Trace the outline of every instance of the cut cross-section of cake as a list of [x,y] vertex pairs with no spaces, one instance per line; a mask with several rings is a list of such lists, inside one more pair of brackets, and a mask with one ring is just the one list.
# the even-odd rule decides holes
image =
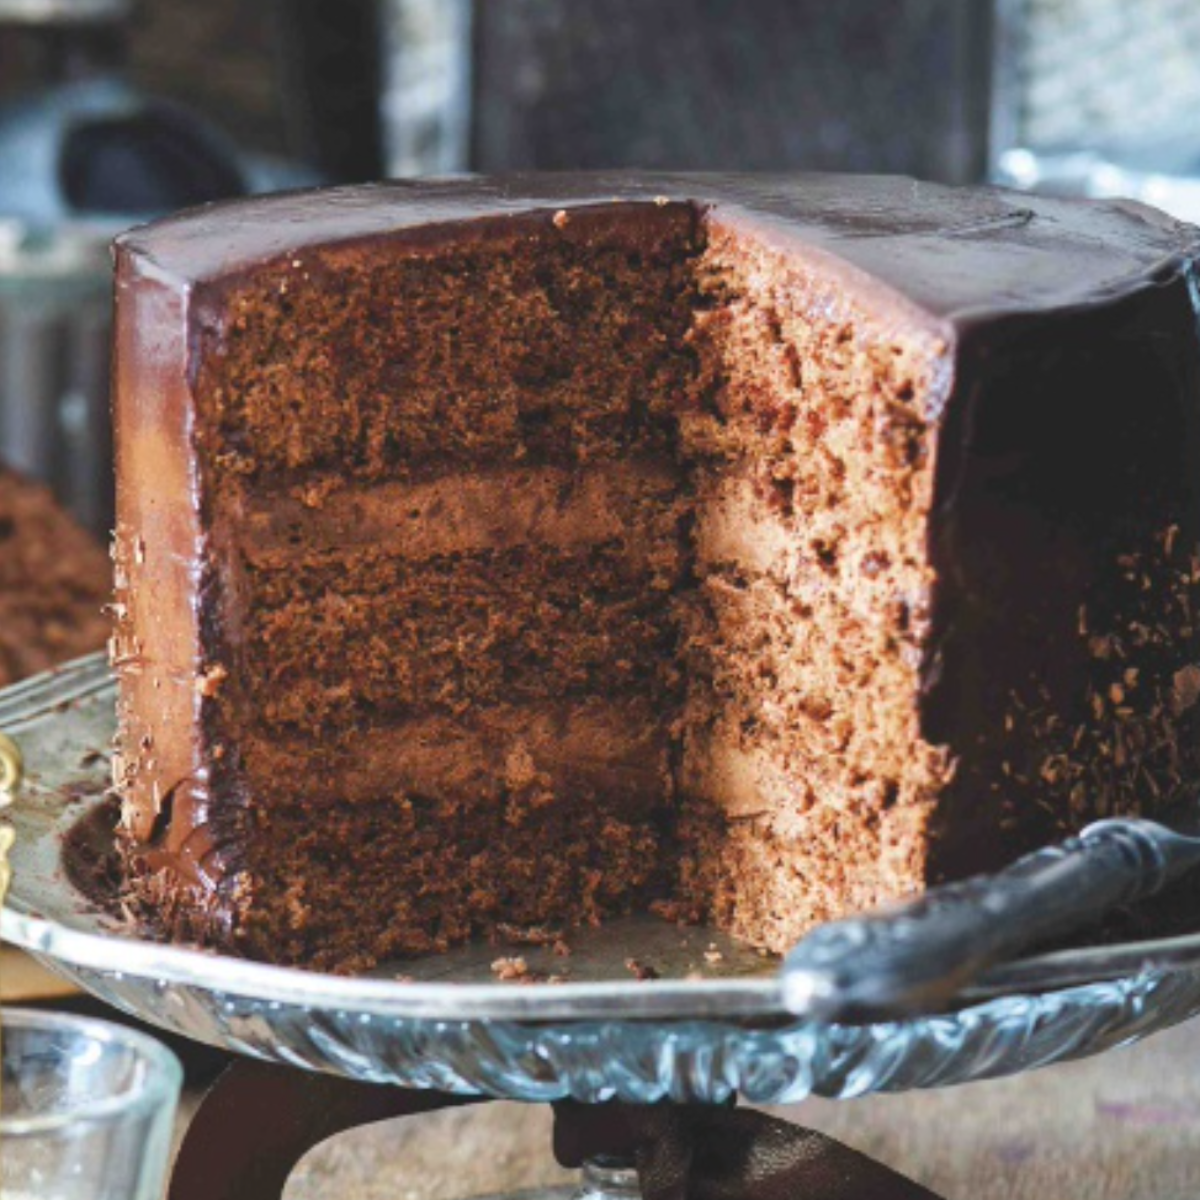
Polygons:
[[1091,817],[1164,805],[1197,779],[1200,635],[1192,621],[1200,570],[1200,354],[1195,289],[1200,233],[1145,208],[952,189],[887,178],[616,175],[393,184],[295,194],[206,208],[129,233],[118,240],[116,373],[119,732],[115,782],[124,800],[121,840],[133,892],[171,934],[270,959],[344,969],[441,948],[502,923],[561,926],[652,906],[782,949],[814,923],[998,863]]

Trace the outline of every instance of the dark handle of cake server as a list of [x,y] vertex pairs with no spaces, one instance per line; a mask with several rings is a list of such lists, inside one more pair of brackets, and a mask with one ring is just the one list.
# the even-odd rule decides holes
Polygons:
[[1107,910],[1150,896],[1200,862],[1200,838],[1184,836],[1151,821],[1128,819],[1099,821],[1068,842],[1032,853],[998,873],[936,888],[913,902],[862,917],[833,922],[813,930],[787,955],[780,974],[786,1010],[820,1021],[867,1021],[937,1010],[986,969],[1037,942],[1091,922]]

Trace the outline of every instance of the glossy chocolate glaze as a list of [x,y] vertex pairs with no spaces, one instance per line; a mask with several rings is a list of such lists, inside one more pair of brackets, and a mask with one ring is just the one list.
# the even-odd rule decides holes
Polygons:
[[129,232],[118,239],[118,254],[144,260],[181,284],[215,281],[253,265],[312,247],[402,233],[407,242],[471,237],[461,222],[487,223],[536,211],[614,204],[692,203],[725,224],[777,243],[827,271],[832,283],[870,292],[877,306],[899,305],[905,319],[955,323],[1104,302],[1148,281],[1176,274],[1198,240],[1194,229],[1132,202],[1082,202],[989,189],[958,189],[891,176],[596,174],[543,174],[438,182],[401,182],[297,192],[261,200],[220,202]]
[[[937,575],[920,701],[926,737],[962,753],[986,754],[1006,687],[1032,671],[1074,687],[1084,666],[1070,647],[1014,645],[1007,678],[991,679],[977,640],[995,637],[1003,608],[1025,601],[1056,630],[1073,614],[1109,544],[1108,524],[1071,510],[1062,544],[1047,548],[1031,509],[1003,502],[1003,463],[1032,460],[1052,503],[1094,505],[1133,527],[1176,521],[1190,538],[1200,529],[1200,343],[1195,322],[1199,231],[1136,204],[1039,198],[990,189],[960,190],[893,177],[615,175],[517,177],[340,188],[209,206],[130,232],[117,241],[116,421],[118,466],[118,648],[127,658],[121,673],[121,754],[116,767],[127,833],[169,882],[161,900],[177,933],[216,936],[232,920],[238,851],[212,835],[209,756],[204,740],[208,679],[204,645],[216,580],[201,489],[189,448],[194,422],[190,379],[198,330],[220,322],[222,290],[265,263],[335,244],[368,255],[385,238],[413,251],[549,222],[562,210],[585,221],[618,212],[631,231],[652,227],[662,207],[686,206],[701,222],[780,249],[807,269],[833,307],[846,295],[884,327],[937,339],[945,345],[946,379],[928,394],[929,417],[938,421],[936,504],[929,531],[930,558]],[[1134,404],[1143,385],[1157,410],[1169,412],[1174,456],[1142,501],[1141,474],[1106,485],[1093,460],[1089,410],[1104,415]],[[1000,842],[977,835],[999,821],[993,801],[972,795],[968,777],[948,802],[939,873],[955,874],[995,860]],[[1052,424],[1050,461],[1042,461],[1039,428],[1057,395],[1040,390],[1048,377],[1069,391],[1082,371],[1090,393]]]

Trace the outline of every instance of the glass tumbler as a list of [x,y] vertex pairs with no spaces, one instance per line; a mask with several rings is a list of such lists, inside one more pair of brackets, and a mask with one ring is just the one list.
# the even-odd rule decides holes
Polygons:
[[164,1047],[145,1035],[102,1021],[30,1010],[0,1009],[0,1200],[161,1200],[182,1073],[178,1060]]

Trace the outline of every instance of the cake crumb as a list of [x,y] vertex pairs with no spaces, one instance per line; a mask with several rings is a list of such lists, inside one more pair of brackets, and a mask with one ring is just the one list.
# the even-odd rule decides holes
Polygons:
[[531,975],[526,960],[520,956],[507,956],[496,959],[491,965],[491,971],[500,980],[505,982],[526,979]]
[[654,900],[650,906],[650,912],[654,915],[673,924],[680,929],[685,929],[695,925],[700,920],[700,914],[681,900]]
[[532,756],[524,743],[518,743],[509,753],[505,762],[505,782],[510,790],[517,791],[530,786],[538,780],[538,774]]
[[558,945],[562,939],[562,931],[549,929],[543,926],[523,926],[501,922],[495,926],[495,933],[506,941],[540,947]]
[[625,960],[625,968],[640,981],[654,980],[660,978],[659,974],[652,966],[642,963],[638,959],[630,957]]
[[1187,664],[1174,674],[1172,689],[1172,706],[1177,716],[1195,705],[1200,696],[1200,666],[1193,664]]
[[206,698],[212,698],[217,694],[223,681],[229,676],[226,668],[218,664],[209,668],[196,678],[194,686],[197,693]]

